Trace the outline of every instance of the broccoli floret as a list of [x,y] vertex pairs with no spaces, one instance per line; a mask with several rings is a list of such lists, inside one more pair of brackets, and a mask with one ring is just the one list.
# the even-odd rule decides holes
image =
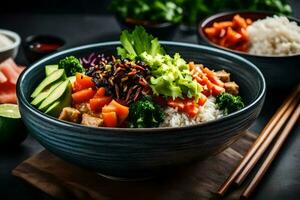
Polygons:
[[242,102],[242,98],[239,96],[233,96],[233,95],[226,92],[223,93],[217,96],[216,100],[217,106],[218,104],[219,109],[223,110],[225,115],[226,115],[239,110],[243,108],[244,108],[244,103]]
[[67,76],[74,76],[76,73],[77,72],[83,73],[85,71],[79,60],[75,57],[74,56],[71,56],[67,57],[63,58],[65,59],[60,60],[58,64],[59,68],[64,69]]
[[153,102],[151,97],[147,96],[143,97],[138,101],[131,104],[129,110],[129,127],[134,128],[145,128],[158,127],[160,123],[164,120],[164,113],[161,107]]

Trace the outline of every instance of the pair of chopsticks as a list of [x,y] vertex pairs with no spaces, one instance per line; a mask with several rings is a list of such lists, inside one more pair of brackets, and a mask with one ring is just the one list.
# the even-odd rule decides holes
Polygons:
[[261,158],[272,142],[277,135],[278,137],[263,163],[259,168],[254,177],[246,187],[241,196],[241,198],[247,199],[252,193],[266,172],[279,151],[287,137],[296,123],[300,115],[300,105],[299,101],[300,97],[300,85],[299,83],[293,91],[278,109],[270,120],[254,143],[235,170],[231,174],[219,189],[217,195],[224,196],[228,189],[233,185],[240,186],[257,163]]

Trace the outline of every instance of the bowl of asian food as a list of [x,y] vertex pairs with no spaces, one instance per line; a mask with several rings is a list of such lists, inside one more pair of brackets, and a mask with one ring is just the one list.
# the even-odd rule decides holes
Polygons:
[[232,12],[220,13],[209,17],[200,23],[198,28],[199,42],[207,44],[239,55],[254,63],[262,72],[266,79],[267,85],[273,88],[288,88],[293,86],[299,82],[300,78],[298,62],[300,62],[300,21],[292,17],[279,16],[274,13],[266,12]]
[[19,78],[17,91],[21,115],[31,134],[49,151],[67,161],[111,177],[132,178],[149,177],[166,170],[211,156],[223,150],[243,135],[259,114],[264,101],[266,87],[264,77],[257,67],[248,61],[234,54],[213,48],[191,44],[161,41],[149,34],[141,27],[137,27],[132,31],[123,30],[119,41],[87,45],[59,52],[41,60],[29,67]]

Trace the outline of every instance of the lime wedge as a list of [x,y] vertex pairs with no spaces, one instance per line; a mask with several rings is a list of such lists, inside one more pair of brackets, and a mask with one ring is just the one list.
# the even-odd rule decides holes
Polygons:
[[18,144],[24,140],[25,139],[27,134],[24,128],[24,127],[19,110],[18,105],[12,104],[1,104],[0,107],[0,147],[6,146],[14,144]]
[[21,116],[19,110],[18,105],[14,104],[1,104],[0,107],[0,115],[1,117],[17,119],[22,117]]

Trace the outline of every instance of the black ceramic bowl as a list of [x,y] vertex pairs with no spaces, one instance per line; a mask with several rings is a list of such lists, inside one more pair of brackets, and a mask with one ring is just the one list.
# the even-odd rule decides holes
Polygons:
[[17,93],[22,117],[31,134],[35,138],[47,149],[56,155],[72,163],[109,176],[128,178],[147,177],[168,169],[197,160],[205,158],[221,151],[227,147],[237,139],[241,137],[258,116],[263,105],[265,94],[265,81],[263,75],[253,64],[242,58],[233,54],[220,50],[208,47],[183,43],[167,42],[160,42],[171,55],[178,51],[185,59],[201,63],[213,69],[224,69],[230,72],[233,78],[240,86],[241,95],[246,105],[244,109],[214,121],[181,128],[143,128],[139,129],[123,128],[93,128],[58,120],[39,111],[30,104],[30,95],[39,82],[44,78],[44,65],[57,63],[59,59],[72,55],[79,57],[95,52],[101,52],[105,54],[116,54],[116,47],[121,44],[117,42],[109,42],[78,47],[54,54],[35,63],[22,73],[18,81]]
[[[207,44],[211,46],[215,47],[237,54],[245,58],[253,63],[261,70],[264,75],[266,79],[267,86],[273,88],[280,88],[280,89],[292,87],[299,83],[300,79],[300,65],[299,67],[300,59],[300,54],[289,56],[268,56],[254,55],[247,53],[233,50],[225,48],[210,41],[206,36],[204,32],[204,29],[213,25],[214,22],[218,22],[222,21],[231,20],[237,14],[245,18],[249,18],[254,21],[265,18],[268,16],[274,16],[276,13],[266,12],[256,12],[244,11],[240,12],[236,11],[237,12],[227,12],[216,14],[207,18],[203,21],[199,23],[198,30],[198,38],[200,44]],[[292,21],[296,21],[300,26],[300,20],[291,17],[287,17]]]
[[180,24],[176,24],[168,22],[155,23],[148,21],[139,20],[129,19],[125,19],[116,15],[116,18],[122,30],[123,29],[132,29],[132,31],[135,27],[136,26],[143,26],[147,32],[161,39],[168,39],[173,38],[179,25]]

